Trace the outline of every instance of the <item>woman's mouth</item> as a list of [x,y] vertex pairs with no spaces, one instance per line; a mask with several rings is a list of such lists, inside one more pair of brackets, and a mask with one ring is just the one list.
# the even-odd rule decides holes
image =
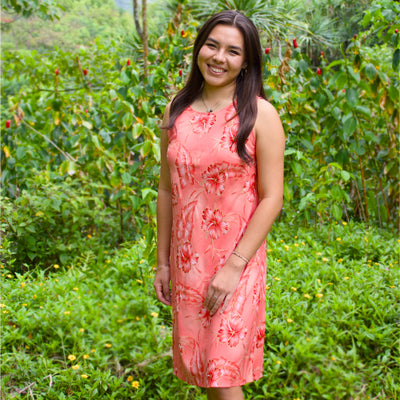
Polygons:
[[209,70],[213,73],[216,74],[220,74],[224,72],[225,72],[225,70],[221,68],[209,65],[208,66]]

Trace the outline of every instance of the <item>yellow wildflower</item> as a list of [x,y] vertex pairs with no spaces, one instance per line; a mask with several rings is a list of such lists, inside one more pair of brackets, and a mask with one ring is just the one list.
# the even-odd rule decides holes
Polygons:
[[96,350],[95,349],[91,349],[91,351],[93,354]]
[[294,321],[292,319],[288,318],[287,321],[288,323],[292,323]]
[[266,290],[269,290],[270,288],[270,286],[266,286]]
[[88,377],[89,376],[85,374],[81,374],[81,376],[83,379],[87,379]]
[[123,323],[123,320],[122,319],[118,319],[117,322],[118,323]]
[[336,241],[340,242],[342,240],[339,236],[337,239],[336,237]]
[[335,357],[332,356],[331,359],[333,361],[335,361]]
[[297,291],[297,288],[293,287],[291,287],[292,292],[293,291]]
[[131,386],[136,389],[138,389],[140,385],[138,381],[132,381]]
[[57,264],[56,264],[52,267],[55,269],[57,269],[61,267]]
[[89,238],[93,237],[89,234],[87,236],[87,238],[91,239]]
[[76,360],[76,356],[72,354],[68,355],[68,360],[72,361]]
[[127,379],[128,382],[132,382],[133,381],[133,377],[132,376],[128,376]]
[[3,310],[3,314],[7,314],[9,312],[7,310]]
[[294,246],[297,247],[300,245],[297,243],[295,243]]
[[329,259],[325,257],[322,259],[324,262],[328,262],[329,260]]
[[310,295],[308,294],[304,294],[303,297],[310,299]]
[[106,343],[105,346],[107,348],[111,348],[112,346],[112,344],[108,343]]
[[71,367],[73,370],[78,370],[80,368],[79,364],[77,364]]
[[89,359],[90,355],[89,357],[89,354],[84,354],[83,357],[83,359]]
[[324,297],[323,296],[323,294],[321,293],[317,293],[315,296],[315,297],[320,298]]
[[274,280],[279,281],[280,281],[280,278],[278,277],[274,277]]
[[85,329],[84,328],[80,328],[79,331],[80,333],[81,331],[81,333],[85,331]]
[[143,264],[144,260],[140,260],[139,263],[139,264]]
[[284,245],[284,246],[287,252],[290,248],[288,245]]
[[70,311],[64,311],[65,316],[66,315],[69,315],[70,313]]
[[137,281],[140,285],[141,284],[144,282],[142,280],[136,279],[136,283]]
[[80,289],[78,287],[74,287],[73,289],[74,291],[78,291]]
[[343,221],[342,222],[342,223],[345,227],[347,224],[347,222]]
[[151,315],[152,317],[157,318],[159,314],[156,312],[152,312]]
[[7,306],[4,304],[0,304],[0,308],[3,308]]
[[276,364],[278,364],[278,365],[282,363],[280,362],[282,361],[276,360]]
[[346,277],[343,278],[346,280],[348,280],[350,278],[346,276]]

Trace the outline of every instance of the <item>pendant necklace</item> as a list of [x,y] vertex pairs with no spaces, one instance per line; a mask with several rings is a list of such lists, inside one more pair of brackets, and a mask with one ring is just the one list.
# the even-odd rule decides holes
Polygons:
[[203,92],[201,95],[201,99],[204,106],[205,106],[206,110],[208,113],[212,113],[214,109],[215,110],[221,103],[221,101],[217,102],[212,108],[209,108],[205,102],[203,96]]

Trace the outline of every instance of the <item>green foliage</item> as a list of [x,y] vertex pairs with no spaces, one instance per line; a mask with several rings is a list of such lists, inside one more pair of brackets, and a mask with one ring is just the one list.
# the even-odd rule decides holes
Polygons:
[[[21,16],[25,18],[35,15],[44,20],[58,18],[58,14],[63,8],[57,0],[1,0],[1,10],[7,14]],[[4,28],[3,22],[6,22],[6,24],[13,21],[2,21],[2,28]]]
[[31,265],[43,268],[48,268],[54,264],[66,265],[75,262],[79,256],[87,252],[97,255],[102,252],[103,246],[114,247],[121,241],[121,235],[126,240],[130,239],[135,234],[129,229],[132,221],[127,221],[120,227],[120,216],[117,210],[107,207],[103,199],[96,194],[102,190],[101,185],[69,178],[56,183],[51,180],[50,174],[43,173],[28,181],[16,200],[12,202],[7,198],[1,198],[2,227],[1,231],[2,237],[6,239],[6,243],[0,251],[0,258],[10,271],[22,273]]
[[[117,251],[105,247],[100,263],[88,254],[65,270],[53,267],[46,274],[40,271],[15,274],[2,265],[3,295],[1,303],[2,334],[1,375],[3,394],[12,398],[67,399],[128,399],[205,399],[205,391],[184,384],[172,376],[171,347],[171,311],[156,300],[152,286],[154,257],[146,251],[152,239],[146,237],[137,242],[126,244]],[[389,233],[354,223],[323,226],[319,229],[294,227],[287,224],[276,224],[269,239],[266,335],[263,379],[245,386],[246,399],[321,399],[380,398],[395,399],[400,391],[398,382],[399,362],[396,302],[400,294],[397,240]]]
[[93,41],[98,38],[110,40],[132,30],[132,19],[130,14],[117,9],[113,1],[70,0],[63,2],[63,12],[58,12],[58,21],[43,21],[35,12],[30,19],[12,19],[4,26],[5,30],[2,35],[1,49],[12,51],[25,49],[36,50],[40,52],[51,51],[56,47],[66,51],[74,51],[80,46],[87,46]]

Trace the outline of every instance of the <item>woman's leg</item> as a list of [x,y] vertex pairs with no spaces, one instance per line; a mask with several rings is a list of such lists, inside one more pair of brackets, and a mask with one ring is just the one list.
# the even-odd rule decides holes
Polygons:
[[242,389],[240,386],[239,387],[221,388],[207,388],[207,396],[208,400],[244,400]]

